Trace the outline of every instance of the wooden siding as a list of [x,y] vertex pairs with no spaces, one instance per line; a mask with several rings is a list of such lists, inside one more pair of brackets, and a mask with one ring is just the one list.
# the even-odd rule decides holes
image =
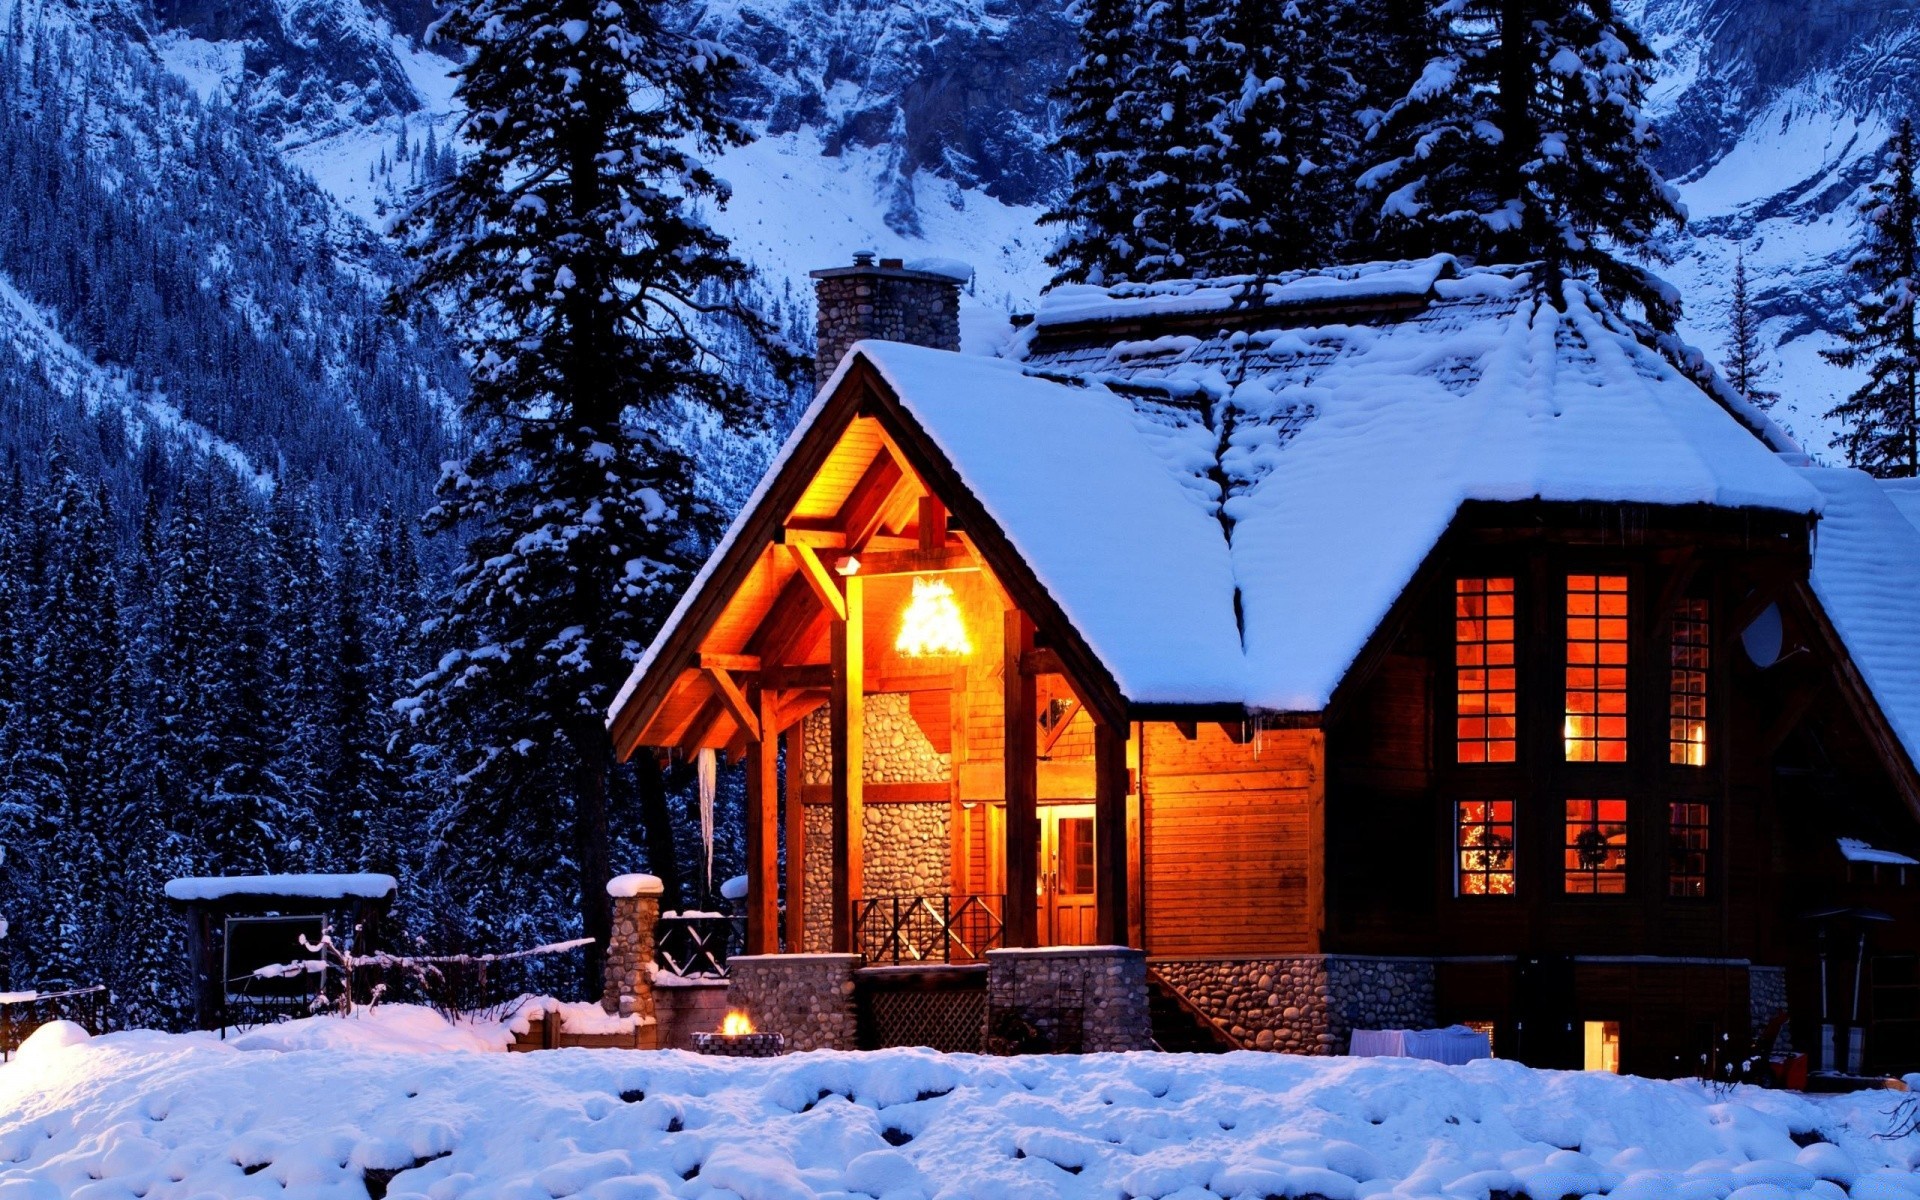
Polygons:
[[1174,723],[1145,723],[1140,754],[1145,832],[1143,854],[1145,936],[1149,953],[1167,955],[1246,955],[1317,952],[1324,917],[1322,880],[1323,740],[1317,729],[1267,731],[1242,744],[1217,724],[1194,725],[1191,739]]

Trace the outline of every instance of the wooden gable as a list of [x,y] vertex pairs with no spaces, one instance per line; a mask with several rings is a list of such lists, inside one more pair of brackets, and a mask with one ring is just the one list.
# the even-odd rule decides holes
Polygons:
[[910,575],[982,568],[1003,603],[1028,613],[1065,669],[1106,717],[1124,723],[1127,711],[1115,683],[957,473],[870,364],[857,358],[785,459],[753,509],[744,516],[646,671],[610,721],[616,750],[624,759],[643,746],[690,752],[707,747],[736,753],[763,734],[746,694],[747,679],[778,696],[770,710],[777,734],[827,697],[828,633],[842,589],[834,565],[845,556],[860,560],[859,574],[881,589]]

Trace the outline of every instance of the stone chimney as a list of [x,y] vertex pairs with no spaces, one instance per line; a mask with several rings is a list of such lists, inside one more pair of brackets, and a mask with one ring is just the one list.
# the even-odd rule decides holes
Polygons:
[[952,351],[960,350],[958,310],[960,289],[964,280],[954,273],[906,268],[901,259],[876,259],[872,251],[855,251],[853,265],[810,272],[815,282],[817,314],[816,389],[825,383],[854,342],[864,339],[881,339]]

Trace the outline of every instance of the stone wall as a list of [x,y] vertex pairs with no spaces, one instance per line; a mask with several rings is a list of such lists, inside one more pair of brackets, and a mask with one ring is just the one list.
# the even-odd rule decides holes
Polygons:
[[[868,783],[940,782],[950,778],[950,756],[937,751],[910,712],[910,699],[908,693],[872,693],[866,696],[864,725],[865,745],[863,780]],[[830,714],[823,706],[805,718],[805,782],[822,786],[831,783]]]
[[[863,807],[864,866],[863,895],[945,895],[951,880],[950,808],[944,803],[868,803]],[[942,782],[950,777],[950,756],[938,753],[911,715],[907,693],[877,693],[867,696],[865,731],[867,749],[863,778],[866,783]],[[806,875],[805,951],[817,952],[829,949],[831,933],[831,809],[824,805],[806,807]],[[831,782],[831,751],[827,710],[822,708],[807,716],[805,782],[822,786]]]
[[858,1033],[853,974],[860,960],[852,954],[800,954],[788,955],[736,956],[730,959],[729,1005],[745,1011],[757,1031],[779,1033],[786,1039],[786,1052],[820,1049],[856,1050]]
[[1144,952],[1122,947],[1066,947],[988,951],[987,1046],[992,1053],[1129,1051],[1152,1049]]
[[953,351],[960,350],[958,310],[961,281],[944,275],[905,269],[899,259],[882,259],[876,266],[869,252],[859,252],[853,266],[812,272],[817,305],[815,387],[825,383],[851,344],[864,338],[876,338]]
[[[951,879],[950,807],[943,803],[908,803],[866,804],[863,809],[864,896],[947,894]],[[828,949],[831,935],[831,809],[824,805],[808,805],[805,813],[807,844],[804,866],[806,895],[805,947],[809,952]]]
[[1431,1028],[1437,1023],[1432,960],[1316,955],[1242,960],[1155,960],[1153,966],[1202,1011],[1220,1021],[1241,1043],[1260,1050],[1322,1055],[1345,1054],[1352,1029]]
[[[1753,1037],[1757,1037],[1764,1032],[1764,1028],[1776,1013],[1789,1011],[1786,971],[1784,967],[1755,966],[1749,968],[1749,986],[1751,1029]],[[1791,1024],[1783,1027],[1776,1043],[1770,1048],[1784,1054],[1792,1051]],[[1763,1054],[1768,1049],[1759,1048]]]
[[612,912],[611,932],[605,961],[602,1006],[611,1014],[640,1017],[650,1025],[656,1018],[652,972],[661,887],[659,879],[644,875],[627,875],[616,878],[607,885]]

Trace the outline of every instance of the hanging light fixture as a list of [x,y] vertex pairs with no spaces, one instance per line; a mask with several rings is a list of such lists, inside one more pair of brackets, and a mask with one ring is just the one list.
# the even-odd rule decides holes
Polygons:
[[901,627],[894,645],[897,652],[908,657],[964,656],[971,652],[972,647],[952,588],[944,580],[915,577],[913,581],[913,595],[903,615]]

